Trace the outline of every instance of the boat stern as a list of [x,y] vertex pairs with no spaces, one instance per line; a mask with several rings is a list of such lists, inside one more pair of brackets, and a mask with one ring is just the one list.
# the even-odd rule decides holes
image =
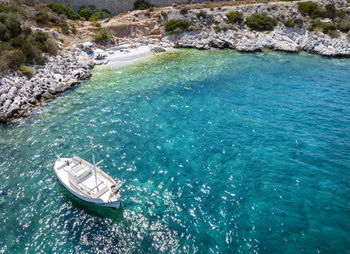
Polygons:
[[121,204],[121,199],[120,201],[112,202],[107,205],[107,206],[117,210],[118,209],[120,208]]

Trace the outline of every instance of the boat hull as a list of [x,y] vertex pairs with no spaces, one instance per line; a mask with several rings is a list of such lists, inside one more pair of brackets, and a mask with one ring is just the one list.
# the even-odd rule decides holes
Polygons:
[[94,198],[88,197],[80,193],[79,190],[68,181],[68,177],[62,172],[59,172],[60,171],[55,169],[55,173],[57,178],[62,185],[73,195],[81,200],[94,205],[106,207],[110,207],[115,209],[119,209],[121,205],[121,200],[108,202],[104,202],[104,201],[98,198]]
[[115,209],[119,209],[121,204],[121,201],[105,203],[103,202],[96,202],[96,200],[89,198],[85,197],[74,191],[70,188],[62,181],[61,180],[56,173],[57,178],[59,181],[65,188],[67,190],[73,195],[81,200],[85,201],[86,202],[94,205],[106,207],[110,207]]

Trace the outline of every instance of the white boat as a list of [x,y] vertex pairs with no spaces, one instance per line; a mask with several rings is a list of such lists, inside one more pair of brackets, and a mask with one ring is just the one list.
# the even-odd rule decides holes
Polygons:
[[115,180],[99,168],[97,166],[100,162],[96,164],[95,160],[93,142],[92,138],[90,138],[91,151],[92,155],[92,164],[76,156],[69,158],[61,158],[58,156],[54,166],[54,170],[58,179],[67,190],[80,199],[96,205],[111,207],[117,209],[121,206],[121,197],[120,188],[123,184],[123,180]]

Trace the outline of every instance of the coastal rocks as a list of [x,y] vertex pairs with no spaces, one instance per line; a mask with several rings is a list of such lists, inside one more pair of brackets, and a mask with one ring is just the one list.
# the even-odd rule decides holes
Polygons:
[[328,4],[333,4],[337,7],[339,8],[346,7],[347,5],[347,1],[345,0],[315,0],[313,1],[318,3],[316,4],[319,4],[323,6],[327,5]]
[[157,25],[155,25],[153,29],[150,31],[150,35],[157,35],[161,33],[161,30],[159,26]]
[[54,98],[57,93],[61,93],[91,76],[91,70],[94,65],[93,61],[86,55],[86,53],[77,48],[70,50],[66,50],[64,56],[58,55],[49,58],[46,64],[43,68],[37,67],[37,71],[31,79],[24,77],[19,77],[17,73],[11,73],[6,75],[0,79],[0,122],[8,122],[16,118],[21,117],[28,116],[35,106],[42,103],[45,100]]
[[[294,52],[305,51],[326,56],[335,56],[350,57],[350,42],[346,34],[340,33],[338,38],[334,38],[329,35],[319,32],[308,32],[309,25],[303,16],[300,15],[296,3],[290,2],[286,3],[280,3],[258,4],[245,6],[225,7],[225,10],[212,10],[206,9],[207,13],[216,20],[215,26],[220,28],[214,31],[213,27],[203,26],[203,20],[196,19],[195,12],[186,14],[188,19],[192,19],[196,28],[195,31],[187,31],[180,34],[168,35],[166,38],[174,43],[175,47],[204,49],[213,48],[229,48],[244,52],[255,51],[261,51],[267,49]],[[240,11],[246,16],[256,13],[266,12],[270,16],[277,17],[280,21],[273,31],[258,32],[250,30],[244,23],[239,25],[229,26],[223,14],[232,11]],[[286,27],[283,23],[288,18],[293,18],[294,24],[293,28]],[[333,0],[336,6],[343,6],[347,2],[342,0]],[[175,13],[170,13],[168,18],[180,18],[179,14]],[[330,3],[330,0],[323,0],[323,4]]]
[[332,38],[322,33],[313,34],[309,33],[307,33],[303,38],[302,42],[301,43],[301,47],[306,51],[313,53],[315,53],[326,56],[350,56],[350,44],[348,40],[346,40],[339,38]]
[[178,37],[176,41],[176,47],[206,49],[211,47],[216,48],[231,48],[240,51],[260,51],[264,49],[268,49],[285,51],[296,52],[303,50],[312,53],[328,56],[339,56],[350,57],[350,43],[348,40],[340,38],[333,38],[328,35],[321,33],[316,34],[307,32],[304,34],[299,34],[294,32],[276,31],[269,33],[261,33],[255,34],[251,32],[246,32],[241,34],[233,31],[228,31],[215,36],[210,32],[208,38],[203,38],[201,34],[185,33]]
[[86,66],[85,68],[81,68],[74,70],[73,70],[71,75],[75,78],[79,80],[84,80],[90,77],[91,76],[91,72],[86,69]]
[[301,34],[290,31],[289,33],[279,30],[269,33],[258,33],[256,34],[251,32],[239,33],[232,31],[225,32],[218,35],[210,33],[208,38],[203,38],[201,34],[185,33],[176,39],[176,47],[206,49],[211,47],[216,48],[230,48],[245,52],[254,51],[260,51],[267,49],[293,52],[297,52],[302,50],[326,56],[337,56],[350,57],[350,43],[348,40],[340,38],[333,38],[328,35],[321,33],[316,34],[308,32]]
[[104,65],[108,63],[110,61],[106,60],[96,60],[94,63],[94,65]]
[[54,97],[55,96],[48,91],[45,91],[43,95],[41,96],[46,99],[50,99]]
[[152,47],[151,50],[153,53],[159,53],[167,51],[162,47],[158,46],[157,46],[156,47]]

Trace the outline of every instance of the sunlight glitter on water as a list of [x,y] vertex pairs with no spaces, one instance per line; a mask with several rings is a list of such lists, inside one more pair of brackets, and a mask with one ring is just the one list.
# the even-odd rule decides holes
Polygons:
[[[149,253],[238,253],[298,253],[303,252],[343,253],[350,248],[348,240],[350,212],[349,188],[350,94],[349,59],[333,59],[304,54],[266,53],[244,54],[231,51],[206,51],[182,50],[172,55],[163,55],[120,69],[96,69],[92,79],[50,102],[31,117],[0,128],[0,198],[1,216],[4,226],[0,231],[0,252],[56,253],[142,253],[142,249]],[[57,181],[53,173],[54,151],[65,156],[76,154],[89,160],[87,135],[93,135],[98,146],[97,159],[104,159],[102,168],[115,178],[121,177],[127,181],[123,189],[124,210],[112,211],[84,204],[69,195]]]

